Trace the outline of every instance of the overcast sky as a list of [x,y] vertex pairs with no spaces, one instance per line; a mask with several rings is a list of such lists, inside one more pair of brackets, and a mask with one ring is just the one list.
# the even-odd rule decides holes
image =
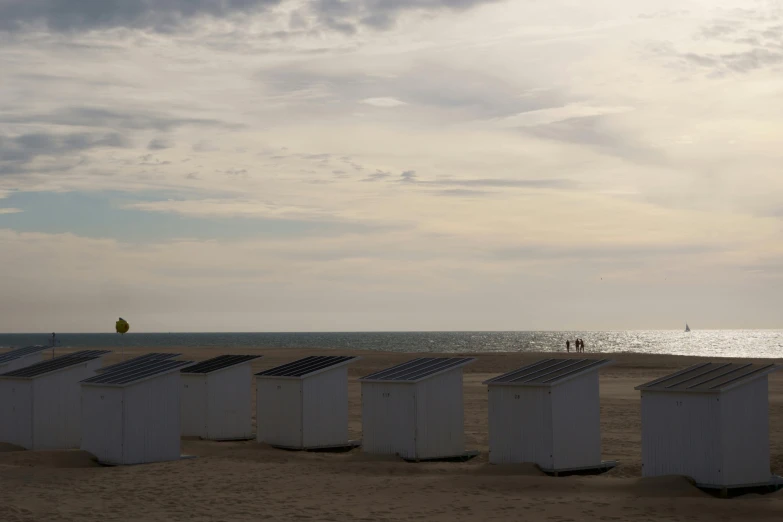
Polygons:
[[526,1],[454,0],[105,0],[0,0],[0,332],[110,331],[120,315],[137,331],[474,330],[684,328],[783,328],[783,13],[779,1],[667,0]]

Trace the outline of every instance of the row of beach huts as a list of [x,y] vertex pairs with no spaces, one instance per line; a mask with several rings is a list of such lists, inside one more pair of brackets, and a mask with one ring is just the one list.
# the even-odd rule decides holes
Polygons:
[[[351,356],[312,356],[256,373],[256,434],[252,427],[252,363],[259,355],[222,355],[200,362],[176,360],[180,354],[151,353],[109,366],[102,366],[106,350],[88,350],[46,359],[41,355],[49,347],[28,347],[0,354],[0,441],[32,449],[84,449],[108,465],[138,464],[180,459],[182,435],[212,440],[255,440],[285,449],[319,449],[361,447],[366,453],[398,455],[409,462],[471,457],[464,444],[463,367],[475,361],[467,357],[421,357],[362,377],[362,441],[348,440],[348,366],[360,358]],[[779,369],[777,364],[701,363],[639,386],[642,403],[642,459],[644,476],[689,475],[700,487],[720,489],[775,485],[782,479],[772,475],[770,465],[767,375]],[[617,462],[602,461],[598,370],[613,362],[606,359],[573,359],[544,359],[485,381],[489,396],[489,462],[497,464],[534,463],[549,474],[611,469]]]

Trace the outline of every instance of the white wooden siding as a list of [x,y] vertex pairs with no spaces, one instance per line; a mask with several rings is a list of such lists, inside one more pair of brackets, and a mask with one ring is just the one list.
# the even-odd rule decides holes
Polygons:
[[544,387],[502,386],[493,386],[489,385],[489,461],[494,464],[533,463],[547,469],[553,467],[551,391]]
[[598,372],[591,372],[555,385],[551,389],[552,421],[552,469],[557,470],[601,465],[600,402]]
[[458,456],[464,452],[464,418],[462,369],[458,368],[432,377],[416,383],[416,458],[423,459]]
[[723,484],[721,449],[722,447],[720,413],[721,405],[718,394],[709,394],[641,391],[642,428],[642,448],[643,476],[682,475],[690,477],[700,484],[718,485]]
[[32,379],[33,385],[33,449],[38,450],[65,449],[76,449],[80,447],[81,437],[81,386],[78,382],[95,375],[95,364],[84,363]]
[[723,393],[720,398],[721,427],[722,435],[723,473],[725,485],[740,485],[766,483],[771,479],[769,433],[769,414],[768,379],[764,377]]
[[124,429],[123,464],[132,464],[178,460],[181,456],[180,433],[180,376],[178,371],[124,387]]
[[181,427],[183,436],[192,436],[205,438],[207,434],[207,380],[205,375],[201,374],[181,374]]
[[98,370],[103,366],[103,356],[88,361],[84,363],[84,368],[86,368],[89,372],[85,378],[96,375]]
[[0,442],[14,444],[30,450],[33,446],[32,415],[33,411],[32,404],[32,381],[20,379],[0,379],[0,429]]
[[348,407],[347,366],[343,366],[305,378],[302,382],[302,391],[303,405],[302,416],[303,422],[302,443],[303,447],[310,448],[341,445],[348,443]]
[[416,410],[415,384],[409,383],[384,383],[366,382],[361,384],[362,394],[362,451],[373,454],[398,454],[405,458],[415,458],[416,454],[415,432]]
[[123,464],[123,430],[124,388],[89,386],[82,386],[82,434],[81,449],[90,453],[97,457],[101,462],[115,464]]
[[205,438],[213,440],[244,439],[252,438],[251,410],[252,396],[252,370],[250,364],[245,363],[207,374],[205,409],[207,413]]
[[256,419],[257,429],[257,441],[275,445],[294,447],[299,448],[302,444],[302,380],[256,378],[257,392],[257,415]]

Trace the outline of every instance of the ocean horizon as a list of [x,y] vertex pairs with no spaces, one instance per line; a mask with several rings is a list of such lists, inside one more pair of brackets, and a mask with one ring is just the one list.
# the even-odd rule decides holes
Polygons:
[[[180,347],[212,347],[225,353],[244,349],[267,348],[303,348],[337,350],[341,349],[401,352],[455,353],[530,352],[565,352],[566,340],[580,338],[584,340],[587,353],[633,353],[728,357],[783,358],[783,330],[771,329],[754,329],[750,330],[696,330],[689,332],[669,330],[538,331],[380,332],[189,332],[154,333],[131,332],[123,336],[112,333],[57,333],[61,348],[146,348],[151,350]],[[0,350],[16,347],[47,344],[51,333],[23,333],[19,334],[0,334]]]

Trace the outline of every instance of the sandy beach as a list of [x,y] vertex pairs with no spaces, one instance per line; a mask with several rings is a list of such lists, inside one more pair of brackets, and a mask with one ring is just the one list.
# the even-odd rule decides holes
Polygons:
[[[339,521],[344,520],[408,521],[517,520],[555,521],[624,520],[651,521],[780,520],[783,515],[783,491],[766,495],[752,494],[726,500],[703,493],[682,477],[641,478],[640,401],[635,386],[703,359],[677,356],[615,355],[616,364],[601,371],[601,417],[604,458],[620,460],[618,468],[599,476],[548,477],[532,466],[494,466],[487,463],[487,392],[481,381],[550,354],[474,354],[478,362],[465,368],[465,418],[466,448],[482,452],[477,458],[465,463],[405,463],[395,458],[366,456],[359,449],[346,453],[285,452],[252,442],[212,442],[183,439],[183,452],[198,458],[158,464],[113,468],[99,466],[88,453],[78,451],[30,452],[7,446],[0,447],[0,520],[7,522],[34,521],[192,521],[197,522],[277,520]],[[417,356],[413,354],[339,351],[363,357],[350,368],[350,429],[352,438],[361,439],[359,377]],[[770,376],[770,436],[772,471],[783,476],[783,372]],[[257,372],[322,350],[245,350],[265,355],[252,365]],[[220,354],[222,350],[178,348],[185,358],[201,360]],[[115,352],[105,359],[107,365],[122,359]],[[151,350],[132,350],[125,357]]]

